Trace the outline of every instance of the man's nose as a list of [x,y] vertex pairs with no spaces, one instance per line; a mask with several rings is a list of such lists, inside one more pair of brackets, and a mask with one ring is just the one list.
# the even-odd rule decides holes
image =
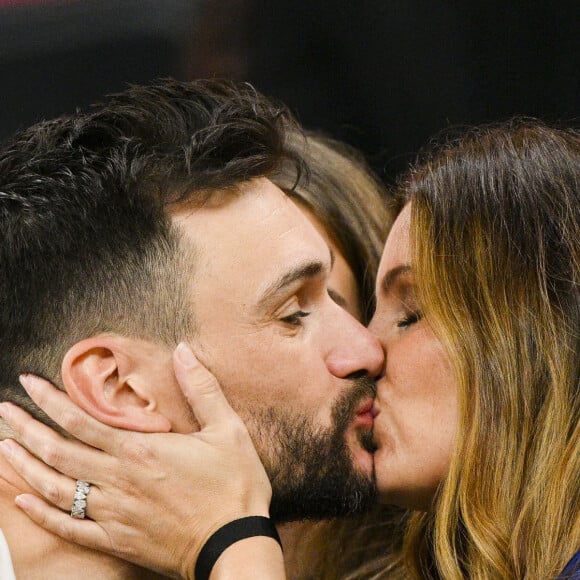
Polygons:
[[371,377],[377,376],[381,373],[384,362],[384,354],[379,340],[363,325],[348,315],[348,321],[343,322],[350,328],[341,327],[340,331],[341,339],[328,356],[327,363],[330,371],[336,376],[343,378],[363,372]]

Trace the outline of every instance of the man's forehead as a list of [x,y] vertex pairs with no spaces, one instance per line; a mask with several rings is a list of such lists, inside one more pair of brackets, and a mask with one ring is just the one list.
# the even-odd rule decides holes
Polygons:
[[172,218],[184,237],[192,244],[199,259],[196,266],[221,277],[224,284],[231,279],[238,280],[238,284],[252,285],[262,289],[276,283],[287,272],[303,268],[305,264],[318,264],[322,270],[329,269],[330,253],[325,242],[304,215],[280,189],[267,179],[259,179],[242,185],[227,203],[176,212]]

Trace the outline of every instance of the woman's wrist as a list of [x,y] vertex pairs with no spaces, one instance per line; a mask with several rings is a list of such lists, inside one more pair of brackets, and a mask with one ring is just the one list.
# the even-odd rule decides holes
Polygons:
[[200,550],[193,570],[188,570],[187,578],[192,578],[196,580],[241,579],[281,579],[285,577],[281,542],[276,529],[270,518],[262,515],[252,515],[231,520],[220,527],[208,537]]
[[210,580],[282,580],[286,579],[285,572],[283,554],[281,546],[273,538],[262,536],[254,536],[237,542],[226,549],[217,561],[211,573]]

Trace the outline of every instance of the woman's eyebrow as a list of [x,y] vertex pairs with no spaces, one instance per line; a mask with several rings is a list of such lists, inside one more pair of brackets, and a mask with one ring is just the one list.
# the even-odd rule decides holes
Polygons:
[[401,276],[408,273],[412,271],[412,268],[410,264],[402,264],[388,271],[383,278],[381,286],[384,292],[389,292],[397,281]]

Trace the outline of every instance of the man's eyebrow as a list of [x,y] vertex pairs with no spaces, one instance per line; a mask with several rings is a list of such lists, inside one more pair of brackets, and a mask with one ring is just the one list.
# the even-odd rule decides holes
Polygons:
[[[280,292],[285,288],[298,281],[302,280],[315,278],[328,269],[322,261],[311,261],[299,265],[284,274],[279,278],[267,286],[262,293],[258,302],[258,306],[262,305],[266,302],[273,296]],[[334,263],[334,255],[331,251],[331,263]]]
[[407,273],[412,271],[411,264],[402,264],[388,271],[385,275],[382,281],[381,287],[384,292],[389,292],[399,277]]

